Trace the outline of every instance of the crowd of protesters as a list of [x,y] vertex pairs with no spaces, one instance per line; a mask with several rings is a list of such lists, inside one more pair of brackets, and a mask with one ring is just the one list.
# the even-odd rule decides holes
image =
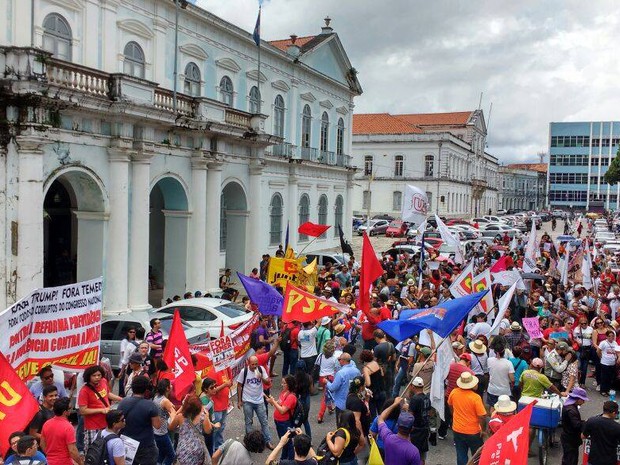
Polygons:
[[[42,406],[25,430],[13,433],[4,464],[82,464],[95,442],[110,437],[104,446],[110,463],[124,465],[125,451],[120,433],[139,443],[132,463],[140,465],[252,464],[265,448],[271,451],[266,465],[310,464],[326,453],[338,458],[340,465],[357,465],[374,441],[386,465],[420,465],[440,442],[454,443],[458,465],[465,465],[488,438],[512,418],[521,397],[542,397],[545,391],[561,397],[564,402],[561,439],[564,465],[576,464],[582,438],[591,438],[591,464],[606,464],[620,441],[620,426],[616,421],[615,389],[619,386],[620,284],[610,266],[613,259],[592,241],[556,243],[545,233],[537,245],[536,279],[525,279],[514,295],[497,334],[492,337],[488,312],[478,312],[448,337],[454,356],[445,381],[445,419],[440,418],[429,397],[436,360],[435,352],[442,338],[428,329],[405,341],[394,341],[376,326],[382,321],[397,318],[402,310],[436,307],[453,298],[449,288],[467,262],[473,261],[476,275],[508,256],[507,270],[522,270],[527,237],[506,247],[501,236],[495,243],[467,249],[463,265],[445,259],[432,271],[426,262],[420,271],[419,256],[387,255],[381,261],[384,272],[373,287],[370,308],[357,309],[360,265],[352,256],[348,264],[324,267],[319,273],[315,295],[347,305],[351,311],[307,323],[278,323],[274,317],[263,317],[251,338],[253,353],[235,380],[217,372],[213,378],[197,379],[193,390],[179,401],[171,395],[172,372],[161,359],[165,343],[156,318],[147,334],[142,328],[129,328],[121,346],[121,371],[116,377],[105,364],[88,367],[73,385],[76,415],[63,384],[47,366],[29,388]],[[581,262],[572,264],[564,281],[557,267],[563,254],[578,252],[580,246],[592,254],[592,284],[582,283]],[[603,415],[583,421],[577,408],[586,401],[591,388],[610,398],[602,407]],[[240,440],[226,438],[227,416],[243,414],[246,435]],[[543,337],[532,338],[525,329],[523,318],[537,318]],[[312,423],[333,425],[326,437],[313,436]],[[576,231],[591,232],[592,222],[584,218],[571,223]],[[490,289],[496,303],[509,286],[494,282]],[[267,255],[251,276],[264,280]],[[320,395],[319,409],[311,411],[310,396]],[[235,299],[228,271],[222,282]],[[282,355],[281,375],[274,371],[276,356]],[[235,383],[237,387],[234,403],[230,392]],[[272,387],[280,376],[280,390]],[[117,395],[111,389],[118,379]],[[243,300],[250,312],[251,301]],[[235,404],[239,413],[229,410]]]

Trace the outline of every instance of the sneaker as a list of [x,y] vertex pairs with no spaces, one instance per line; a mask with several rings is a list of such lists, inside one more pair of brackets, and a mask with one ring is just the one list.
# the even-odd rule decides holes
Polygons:
[[438,434],[437,437],[437,438],[441,440],[445,440],[447,436],[443,436]]
[[321,424],[322,422],[323,424],[323,419],[322,417],[318,417],[317,419],[317,423]]

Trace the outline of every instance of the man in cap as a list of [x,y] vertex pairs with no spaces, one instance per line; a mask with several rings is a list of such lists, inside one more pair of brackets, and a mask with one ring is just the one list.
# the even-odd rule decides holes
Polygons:
[[[415,445],[410,442],[410,434],[414,426],[414,416],[403,406],[407,405],[402,397],[396,397],[391,405],[381,413],[378,419],[379,437],[383,440],[385,453],[385,465],[421,465],[420,453]],[[397,420],[397,424],[398,432],[395,434],[388,428],[385,422],[393,410],[401,404],[401,412]]]
[[469,372],[463,372],[457,380],[457,387],[452,390],[448,399],[448,404],[452,412],[453,418],[453,422],[452,426],[457,458],[457,465],[466,465],[468,461],[468,450],[473,455],[483,444],[482,432],[487,418],[487,413],[481,398],[475,390],[478,385],[478,378]]
[[606,401],[603,405],[603,414],[589,418],[585,423],[582,435],[583,439],[590,438],[590,449],[588,461],[588,465],[615,465],[617,462],[617,449],[620,444],[620,424],[615,421],[618,411],[618,404],[613,401]]
[[429,416],[431,408],[431,404],[429,396],[424,393],[424,380],[420,377],[415,377],[412,382],[410,388],[412,395],[409,400],[409,410],[415,419],[413,428],[410,434],[410,440],[419,450],[423,464],[425,462],[427,453],[429,449],[430,421]]
[[541,397],[543,393],[546,389],[555,394],[561,395],[560,390],[555,386],[553,384],[546,375],[541,372],[544,366],[544,362],[539,358],[534,358],[530,364],[530,369],[524,370],[521,375],[519,384],[521,387],[521,395],[529,397]]
[[329,286],[325,286],[322,291],[322,294],[323,298],[332,302],[337,303],[337,299],[333,296],[333,291],[331,287]]
[[562,465],[577,465],[579,456],[579,447],[582,443],[581,434],[585,422],[581,418],[578,407],[589,400],[586,391],[579,387],[575,387],[563,404],[562,413],[562,433],[560,439],[563,453],[562,458]]
[[569,350],[569,346],[566,342],[562,341],[556,344],[555,349],[549,351],[545,357],[545,374],[559,390],[561,387],[562,373],[566,370],[569,362],[567,356]]
[[148,377],[148,372],[146,368],[143,364],[143,359],[139,353],[134,352],[129,358],[129,366],[131,371],[127,378],[125,385],[125,397],[131,397],[133,394],[132,387],[132,381],[138,376],[143,375]]

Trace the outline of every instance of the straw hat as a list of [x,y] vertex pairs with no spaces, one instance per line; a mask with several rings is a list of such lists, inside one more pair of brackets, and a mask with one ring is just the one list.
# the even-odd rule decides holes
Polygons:
[[497,402],[494,406],[495,411],[499,413],[511,413],[515,411],[517,407],[516,402],[511,401],[509,395],[500,395]]
[[335,334],[339,334],[343,332],[345,328],[345,325],[343,324],[337,324],[334,326],[334,330]]
[[487,348],[483,343],[483,342],[479,340],[475,340],[470,342],[468,346],[471,351],[476,354],[481,355],[486,353]]
[[520,324],[516,321],[515,321],[511,323],[510,328],[511,330],[516,331],[520,331],[522,328]]
[[471,389],[475,388],[478,384],[478,378],[469,372],[463,372],[457,380],[457,387],[464,389]]

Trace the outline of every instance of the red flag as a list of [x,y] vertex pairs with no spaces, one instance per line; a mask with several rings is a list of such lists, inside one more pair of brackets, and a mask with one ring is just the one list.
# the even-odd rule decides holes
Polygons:
[[494,273],[497,272],[503,271],[507,271],[509,267],[514,267],[514,262],[512,258],[508,255],[504,255],[499,259],[496,262],[490,269],[490,272]]
[[331,226],[329,225],[315,224],[311,222],[307,222],[299,226],[298,231],[301,234],[314,237],[319,237],[328,230]]
[[165,362],[172,370],[175,376],[172,382],[172,395],[180,402],[193,386],[196,377],[191,357],[189,346],[179,315],[178,310],[175,311],[169,336],[163,356]]
[[307,322],[317,320],[325,316],[331,316],[338,312],[348,313],[351,309],[346,305],[335,303],[329,300],[317,297],[296,287],[289,282],[287,282],[284,295],[284,301],[282,313],[282,322],[288,322],[292,321]]
[[377,279],[383,274],[384,270],[365,232],[363,238],[363,244],[361,262],[361,273],[359,279],[359,287],[360,291],[359,298],[359,305],[362,311],[366,312],[370,311],[370,294],[373,283]]
[[1,455],[5,454],[9,447],[9,436],[16,431],[23,431],[32,419],[39,409],[38,402],[30,392],[25,384],[20,378],[10,364],[4,355],[0,352],[0,396],[0,451]]
[[510,463],[517,464],[525,464],[528,462],[529,440],[529,424],[533,406],[535,402],[531,403],[504,425],[484,443],[479,461],[479,465],[497,465]]

